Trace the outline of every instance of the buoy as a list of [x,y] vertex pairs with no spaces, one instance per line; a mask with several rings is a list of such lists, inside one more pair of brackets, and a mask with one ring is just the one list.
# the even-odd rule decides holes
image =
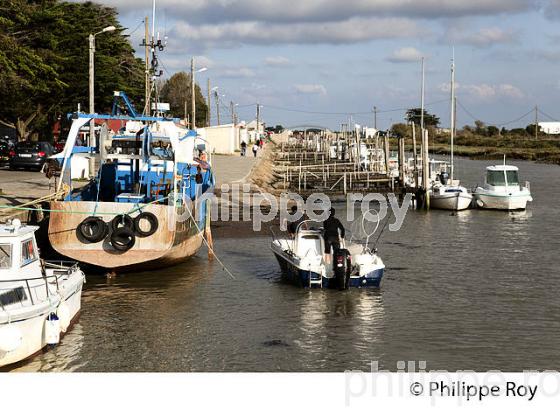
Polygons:
[[478,207],[482,208],[484,207],[484,203],[479,199],[475,201],[477,202],[476,203]]
[[71,319],[70,315],[70,311],[68,306],[64,301],[62,302],[61,302],[57,309],[56,315],[57,315],[60,321],[60,329],[62,332],[66,332],[70,324]]
[[55,345],[59,343],[60,339],[60,334],[61,330],[60,321],[55,312],[50,312],[45,321],[45,338],[46,344],[51,345]]
[[14,324],[8,324],[0,327],[0,350],[7,353],[15,350],[20,347],[23,341],[23,336],[21,331]]

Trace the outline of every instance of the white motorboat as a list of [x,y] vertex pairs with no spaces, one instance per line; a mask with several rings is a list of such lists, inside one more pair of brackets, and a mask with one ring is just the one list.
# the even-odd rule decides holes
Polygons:
[[521,186],[519,179],[519,172],[518,167],[503,164],[503,165],[487,166],[484,186],[475,188],[474,195],[477,206],[484,209],[511,210],[525,210],[528,202],[532,202],[533,199],[531,195],[530,186],[529,182],[525,182],[525,186]]
[[454,140],[456,124],[455,111],[456,113],[455,84],[455,65],[453,57],[451,68],[451,111],[450,146],[451,150],[450,157],[450,169],[451,175],[449,176],[446,169],[442,169],[437,176],[436,180],[432,183],[430,195],[430,206],[433,208],[446,210],[459,211],[469,208],[472,202],[473,196],[466,188],[460,185],[460,181],[454,179]]
[[324,259],[325,247],[321,225],[317,222],[308,220],[300,223],[293,238],[279,238],[273,237],[271,248],[283,272],[290,281],[307,288],[332,288],[345,289],[349,287],[379,287],[383,276],[385,266],[375,250],[371,250],[366,246],[356,243],[346,246],[342,242],[342,249],[332,254],[333,264],[326,263]]
[[81,294],[85,276],[75,262],[48,262],[40,259],[34,233],[39,227],[23,225],[16,219],[8,224],[0,224],[0,368],[22,361],[39,352],[48,345],[55,345],[77,317],[81,306]]

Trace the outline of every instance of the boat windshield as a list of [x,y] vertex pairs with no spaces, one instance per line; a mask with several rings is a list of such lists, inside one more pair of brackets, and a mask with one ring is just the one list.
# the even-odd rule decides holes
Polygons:
[[518,171],[512,170],[510,171],[506,171],[508,185],[519,185],[519,180]]
[[10,244],[0,244],[0,269],[7,269],[11,268],[12,250],[12,248]]
[[498,186],[506,186],[505,172],[503,171],[488,171],[487,176],[487,182],[489,185]]

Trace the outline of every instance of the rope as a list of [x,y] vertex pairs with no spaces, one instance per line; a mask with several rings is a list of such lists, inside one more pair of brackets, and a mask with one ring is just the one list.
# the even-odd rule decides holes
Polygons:
[[188,206],[186,208],[189,213],[190,217],[194,222],[199,234],[202,233],[202,237],[203,241],[216,259],[223,269],[230,277],[231,278],[235,280],[236,278],[220,259],[216,253],[214,252],[213,247],[210,246],[204,235],[196,222],[196,221],[191,211]]
[[[72,211],[62,210],[44,209],[40,209],[29,207],[22,207],[6,205],[0,205],[0,209],[10,209],[22,211],[32,211],[39,212],[37,211],[56,213],[74,214],[91,215],[97,214],[98,215],[123,215],[123,212],[94,212],[94,213],[87,211]],[[128,215],[136,212],[141,210],[149,205],[166,200],[170,197],[168,196],[163,198],[152,201],[141,206],[138,206],[138,204],[134,204],[132,209],[124,214]]]

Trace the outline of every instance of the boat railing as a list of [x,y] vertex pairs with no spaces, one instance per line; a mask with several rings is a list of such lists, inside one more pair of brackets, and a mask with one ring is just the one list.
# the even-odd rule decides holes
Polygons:
[[[54,287],[58,293],[59,288],[59,284],[57,275],[50,275],[33,278],[0,280],[0,306],[2,310],[6,310],[5,306],[13,305],[17,303],[23,307],[28,305],[24,302],[29,301],[31,306],[48,301],[55,294]],[[22,292],[18,290],[22,288],[26,291]],[[11,296],[13,300],[7,300]]]

